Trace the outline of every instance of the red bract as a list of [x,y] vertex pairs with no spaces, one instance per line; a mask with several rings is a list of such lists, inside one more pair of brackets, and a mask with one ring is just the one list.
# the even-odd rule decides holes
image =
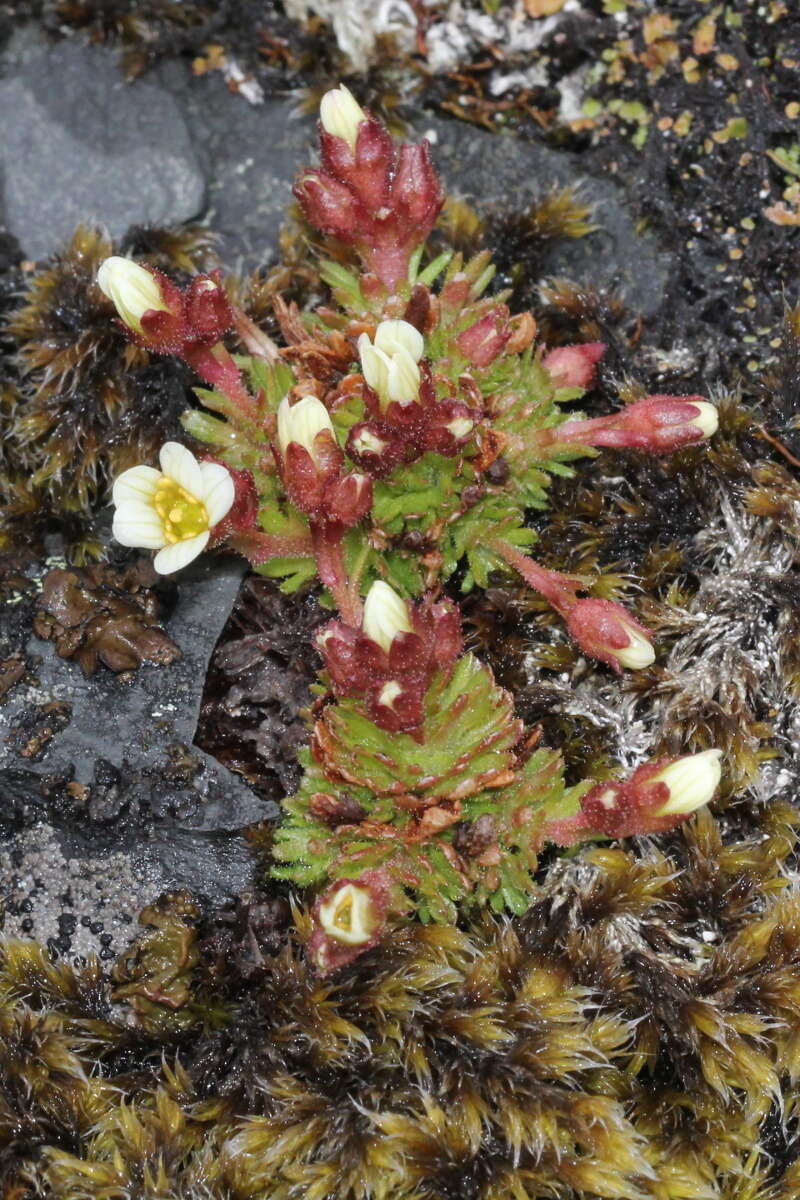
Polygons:
[[650,631],[633,618],[623,606],[611,601],[595,598],[584,598],[576,601],[566,612],[567,627],[571,635],[585,653],[607,664],[620,674],[623,667],[639,669],[650,664],[654,658]]
[[312,910],[313,929],[307,945],[308,956],[321,974],[328,974],[346,965],[377,943],[382,936],[392,897],[392,883],[386,872],[378,869],[364,871],[358,878],[337,880],[318,898]]
[[557,386],[570,387],[589,388],[594,382],[596,374],[596,365],[602,357],[606,348],[605,344],[599,342],[571,345],[557,348],[549,352],[543,359],[543,365],[550,374]]
[[397,146],[383,126],[369,116],[359,123],[355,150],[345,139],[320,129],[321,162],[319,170],[306,172],[293,189],[309,221],[319,229],[356,246],[368,266],[389,289],[395,290],[407,273],[410,255],[427,237],[443,204],[443,194],[429,156],[428,144]]
[[485,367],[491,364],[505,348],[511,336],[508,308],[504,305],[493,309],[474,324],[459,334],[456,340],[460,350],[473,366]]
[[194,349],[215,345],[233,325],[234,314],[226,293],[221,285],[221,275],[219,271],[195,277],[187,289],[183,291],[163,274],[153,268],[145,267],[158,281],[166,310],[148,310],[141,317],[141,333],[123,324],[124,329],[132,341],[153,351],[184,357]]
[[699,395],[678,396],[653,395],[636,402],[609,416],[583,421],[567,422],[554,431],[554,440],[603,447],[640,449],[656,455],[669,453],[703,441],[716,431],[718,421],[716,408]]
[[388,651],[361,631],[336,620],[329,622],[317,638],[336,696],[363,698],[370,719],[381,728],[393,732],[411,732],[422,723],[424,698],[432,677],[437,670],[448,670],[460,653],[462,646],[459,613],[449,602],[434,603],[427,599],[407,607],[413,632],[395,633]]

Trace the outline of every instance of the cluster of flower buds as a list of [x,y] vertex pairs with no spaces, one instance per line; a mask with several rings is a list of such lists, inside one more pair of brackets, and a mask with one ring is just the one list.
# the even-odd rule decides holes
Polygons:
[[308,956],[321,974],[327,974],[342,967],[377,943],[382,935],[392,895],[391,883],[385,872],[380,870],[368,870],[356,879],[342,879],[331,885],[317,900],[312,911],[312,933],[307,946]]
[[414,326],[403,320],[386,320],[378,324],[373,340],[365,333],[359,338],[358,349],[366,387],[364,396],[368,419],[352,427],[347,442],[348,455],[361,467],[377,478],[388,476],[399,464],[413,461],[427,451],[453,457],[472,436],[479,413],[456,399],[438,399],[429,365],[422,360],[424,345],[422,336]]
[[114,515],[113,535],[122,545],[157,550],[153,566],[161,574],[171,573],[184,567],[202,552],[233,508],[237,489],[233,476],[223,465],[213,462],[199,462],[189,450],[180,443],[168,442],[160,450],[160,470],[146,465],[135,466],[123,472],[115,481],[113,488]]
[[547,353],[542,360],[542,364],[558,387],[575,387],[585,389],[591,388],[595,380],[597,365],[606,350],[606,344],[598,343],[573,344],[557,348]]
[[714,749],[674,759],[665,758],[643,764],[626,780],[597,784],[582,797],[580,811],[573,817],[548,823],[544,830],[544,837],[563,845],[570,845],[594,833],[617,838],[666,831],[678,825],[696,810],[710,802],[718,788],[721,776],[720,751]]
[[369,268],[392,292],[406,276],[411,253],[425,241],[441,208],[444,197],[430,159],[428,144],[396,146],[386,128],[361,108],[346,87],[341,86],[325,95],[320,107],[320,169],[304,172],[294,191],[309,221],[317,228],[355,246]]
[[700,396],[651,395],[607,416],[588,420],[569,421],[548,432],[552,434],[551,440],[560,444],[569,443],[602,447],[639,449],[655,455],[667,454],[706,440],[714,434],[718,427],[718,412],[715,406]]
[[226,293],[220,282],[220,272],[196,276],[184,291],[162,273],[120,256],[112,256],[103,261],[98,271],[97,284],[114,305],[121,321],[132,341],[155,352],[185,356],[193,347],[214,345],[234,324],[234,314]]
[[372,585],[365,601],[361,628],[357,629],[336,620],[328,622],[317,638],[336,695],[363,698],[368,716],[379,727],[390,732],[411,732],[423,723],[425,694],[434,672],[451,667],[462,648],[459,612],[449,603],[424,601],[410,606],[386,583],[379,581]]
[[337,442],[329,413],[320,400],[313,396],[307,396],[292,404],[286,395],[278,408],[276,458],[287,493],[294,504],[315,522],[349,527],[361,520],[370,510],[372,503],[372,481],[367,475],[344,471],[344,455]]

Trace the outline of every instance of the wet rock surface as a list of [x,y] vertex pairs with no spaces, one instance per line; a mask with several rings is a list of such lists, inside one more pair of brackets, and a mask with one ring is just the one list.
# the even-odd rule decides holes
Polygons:
[[[241,831],[276,814],[276,804],[255,794],[236,776],[193,743],[208,662],[240,587],[244,567],[234,559],[210,558],[187,571],[178,584],[174,608],[164,627],[181,652],[176,661],[117,675],[103,666],[87,678],[75,662],[57,657],[54,644],[32,636],[25,646],[27,673],[9,692],[0,715],[3,731],[0,743],[0,867],[6,899],[6,930],[55,940],[58,951],[78,953],[106,948],[96,940],[103,933],[124,927],[141,906],[167,888],[187,887],[216,901],[248,885],[253,868]],[[62,930],[64,914],[77,917],[70,934]]]

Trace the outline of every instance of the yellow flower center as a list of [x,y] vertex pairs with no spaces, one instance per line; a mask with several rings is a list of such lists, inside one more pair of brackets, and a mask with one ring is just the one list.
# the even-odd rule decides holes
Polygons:
[[164,477],[157,486],[153,502],[156,511],[161,521],[165,537],[168,543],[172,544],[192,538],[209,529],[209,519],[205,505],[170,477]]

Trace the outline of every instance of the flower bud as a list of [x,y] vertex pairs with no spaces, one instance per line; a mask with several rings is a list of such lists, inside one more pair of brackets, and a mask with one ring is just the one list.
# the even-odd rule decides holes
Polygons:
[[703,752],[675,759],[657,773],[649,777],[648,784],[664,784],[669,790],[669,799],[653,810],[655,816],[686,815],[708,803],[718,788],[721,776],[721,751],[712,749]]
[[476,367],[485,367],[492,363],[502,351],[508,342],[511,335],[511,329],[508,317],[508,310],[504,305],[492,310],[457,336],[456,342],[463,355]]
[[423,355],[424,349],[424,340],[422,335],[415,326],[406,321],[398,319],[382,321],[378,324],[374,338],[374,346],[390,356],[399,350],[405,350],[411,357],[415,363],[419,362]]
[[550,374],[556,387],[577,387],[586,389],[594,383],[596,372],[596,365],[605,352],[606,346],[602,343],[587,343],[560,347],[551,351],[544,357],[542,365]]
[[655,655],[649,631],[639,623],[619,604],[604,599],[588,598],[577,601],[567,614],[567,625],[569,632],[584,652],[601,661],[605,662],[618,672],[624,667],[635,670],[647,667],[654,661]]
[[97,272],[97,283],[101,290],[115,305],[118,315],[125,325],[139,334],[143,333],[141,318],[147,311],[169,311],[169,306],[165,303],[160,283],[153,273],[132,260],[119,256],[111,256],[103,261]]
[[290,404],[289,397],[285,396],[279,405],[277,417],[278,441],[281,451],[285,455],[289,445],[295,443],[303,447],[311,457],[315,464],[319,463],[319,450],[316,444],[317,435],[327,430],[335,441],[332,422],[328,411],[319,399],[313,396],[306,396],[294,405]]
[[554,439],[558,442],[571,442],[600,447],[639,449],[652,454],[666,454],[700,442],[711,436],[718,428],[718,414],[716,408],[702,397],[693,395],[685,396],[652,395],[631,404],[618,412],[599,418],[566,422],[554,431]]
[[[399,339],[393,336],[383,340],[391,346],[389,353],[378,344],[380,326],[373,345],[367,334],[362,334],[358,343],[362,372],[367,383],[378,395],[381,407],[384,411],[391,403],[396,402],[404,407],[418,400],[421,377],[417,361],[407,347],[412,339],[404,335]],[[407,326],[421,343],[421,336],[412,326]],[[398,321],[391,325],[407,325]]]
[[387,654],[396,636],[401,633],[413,633],[407,605],[388,584],[382,581],[376,581],[369,590],[364,606],[362,626],[365,635],[380,646]]
[[341,83],[338,88],[328,91],[323,97],[320,104],[320,120],[325,132],[346,141],[354,154],[355,152],[360,124],[367,119],[365,113],[346,86]]
[[357,879],[342,879],[331,885],[318,899],[312,911],[313,928],[307,947],[308,956],[322,974],[327,974],[347,964],[375,944],[382,934],[390,904],[396,891],[389,876],[382,869],[365,870]]

